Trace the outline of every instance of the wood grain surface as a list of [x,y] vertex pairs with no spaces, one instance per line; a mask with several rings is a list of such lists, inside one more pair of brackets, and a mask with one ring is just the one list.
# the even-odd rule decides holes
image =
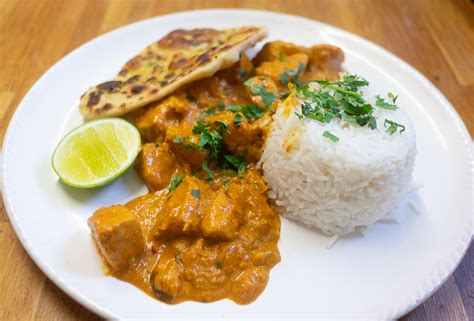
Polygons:
[[[118,27],[141,19],[178,11],[205,8],[251,8],[277,11],[304,16],[337,26],[366,38],[391,51],[418,69],[440,89],[452,103],[465,122],[472,136],[474,132],[474,3],[469,0],[382,0],[378,1],[354,0],[293,1],[289,0],[249,1],[244,0],[226,1],[203,0],[199,1],[161,0],[152,1],[90,0],[65,0],[61,1],[33,0],[0,0],[0,136],[2,140],[9,121],[19,102],[36,80],[52,65],[73,49],[98,35]],[[9,320],[41,319],[48,320],[101,320],[97,316],[76,303],[49,281],[31,260],[19,243],[12,229],[2,203],[0,203],[0,319]],[[461,264],[444,285],[430,298],[401,320],[474,320],[474,246],[471,246]]]

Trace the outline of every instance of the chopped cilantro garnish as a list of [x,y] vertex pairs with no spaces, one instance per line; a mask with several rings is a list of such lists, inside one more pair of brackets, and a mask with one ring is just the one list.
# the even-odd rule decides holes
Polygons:
[[216,108],[215,106],[211,106],[210,108],[204,111],[204,114],[208,116],[212,115],[216,113]]
[[340,88],[357,94],[358,88],[368,86],[369,82],[366,80],[362,78],[357,75],[345,75],[341,79],[336,81],[322,80],[317,80],[315,81],[323,86],[337,85],[341,87]]
[[198,199],[200,199],[200,190],[196,189],[192,189],[191,192],[192,196],[193,196]]
[[181,182],[184,179],[185,175],[179,174],[175,174],[171,179],[170,184],[168,190],[170,192],[171,192],[177,188],[177,187]]
[[279,99],[283,100],[287,98],[290,94],[290,92],[286,92],[288,93],[284,93],[279,96]]
[[336,136],[332,134],[328,131],[326,131],[328,130],[324,131],[322,136],[327,138],[333,141],[334,142],[338,142],[339,140],[340,139]]
[[227,187],[230,181],[229,180],[227,177],[220,177],[219,180],[223,182],[224,186],[225,186]]
[[193,128],[193,130],[192,130],[194,134],[199,134],[211,126],[206,124],[202,122],[198,122]]
[[[381,97],[377,95],[375,105],[380,108],[388,110],[397,110],[398,106],[396,104],[392,103],[392,104],[387,102]],[[393,98],[392,101],[394,101]]]
[[204,124],[203,122],[199,122],[194,126],[193,131],[194,134],[200,134],[199,144],[200,150],[208,150],[210,153],[211,160],[212,159],[216,158],[219,151],[223,142],[223,133],[228,130],[228,126],[226,122],[220,121],[214,121],[213,124]]
[[216,265],[217,269],[222,269],[223,262],[219,260],[216,262]]
[[400,127],[400,129],[399,133],[403,133],[401,132],[405,131],[405,126],[401,124],[399,124],[393,121],[386,119],[385,118],[384,125],[386,128],[388,124],[388,129],[387,127],[386,131],[389,135],[393,135]]
[[259,86],[257,87],[253,87],[253,90],[251,90],[254,95],[259,95],[262,99],[263,103],[264,101],[265,106],[268,106],[272,104],[273,102],[277,97],[273,92],[267,92],[263,86]]
[[218,107],[219,111],[224,111],[225,109],[225,105],[223,101],[221,100],[219,100],[218,103]]
[[185,138],[181,137],[175,137],[174,139],[173,137],[173,142],[176,143],[181,143],[185,141]]
[[242,106],[238,105],[231,105],[227,107],[228,110],[232,112],[240,112],[242,110]]
[[286,85],[288,84],[288,77],[286,73],[287,72],[283,72],[283,73],[279,75],[279,79],[281,84]]
[[224,157],[227,162],[235,169],[237,170],[238,175],[242,175],[245,171],[246,167],[245,161],[244,161],[248,153],[248,150],[245,150],[243,154],[239,156],[231,155],[225,155]]
[[232,112],[241,112],[249,122],[251,122],[257,119],[262,117],[264,115],[264,111],[257,105],[255,104],[252,104],[248,105],[232,105],[227,107],[228,110]]
[[239,128],[240,126],[241,121],[242,123],[242,118],[241,114],[236,114],[234,118],[233,123],[236,128]]
[[374,129],[378,128],[377,127],[377,123],[376,120],[374,116],[371,116],[368,123],[369,128]]
[[[349,123],[356,124],[360,126],[367,126],[372,129],[377,129],[377,124],[376,119],[373,114],[375,109],[364,97],[359,88],[368,86],[368,81],[356,75],[347,75],[336,81],[322,80],[314,81],[320,84],[320,88],[316,89],[308,84],[303,86],[296,84],[296,96],[304,101],[301,105],[301,113],[295,113],[300,119],[304,117],[309,118],[324,123],[329,123],[332,119],[337,118],[341,119]],[[390,93],[387,95],[391,101],[391,104],[378,96],[375,105],[376,106],[384,109],[395,110],[398,108],[395,104],[397,97]],[[386,121],[385,126],[389,125],[387,132],[392,134],[400,127],[402,133],[405,127],[399,124],[394,125]]]
[[287,85],[289,81],[288,77],[293,77],[295,82],[298,83],[299,81],[299,75],[304,71],[305,67],[306,66],[302,63],[299,63],[297,69],[293,70],[286,70],[281,74],[279,76],[280,83],[284,85]]
[[213,174],[208,165],[210,159],[209,157],[205,159],[202,166],[203,170],[208,174],[208,178],[211,179],[213,179]]
[[240,78],[245,79],[248,77],[248,73],[244,70],[239,68],[238,70],[237,68],[237,72]]
[[247,119],[250,122],[262,117],[264,113],[262,109],[257,105],[256,104],[252,104],[250,105],[246,105],[242,107],[242,113]]
[[206,124],[202,122],[199,122],[194,126],[193,131],[194,134],[199,134],[199,143],[198,148],[203,151],[207,151],[209,153],[203,163],[202,167],[204,171],[208,174],[208,178],[212,180],[213,176],[211,169],[209,167],[209,163],[218,159],[219,152],[222,150],[224,143],[223,137],[224,133],[228,130],[228,125],[226,122],[217,120],[210,124]]
[[253,95],[260,96],[265,106],[268,106],[272,104],[275,99],[277,99],[277,97],[275,93],[267,91],[263,85],[254,86],[253,83],[252,85],[253,79],[251,78],[244,82],[244,85],[248,87]]
[[397,98],[398,100],[398,95],[396,96],[394,96],[394,94],[390,92],[386,95],[392,100],[393,105],[394,103],[395,105]]
[[[209,183],[213,183],[214,175],[211,168],[234,168],[240,176],[244,173],[246,166],[244,161],[247,154],[246,150],[242,155],[238,156],[230,154],[223,154],[226,150],[224,144],[224,133],[229,130],[228,125],[225,121],[216,120],[211,124],[207,124],[199,121],[193,128],[193,134],[199,135],[199,144],[194,144],[194,146],[189,143],[184,147],[191,146],[200,150],[209,153],[203,162],[202,167],[203,171],[207,174],[207,178],[202,178]],[[240,121],[242,120],[242,116],[240,116]]]
[[184,150],[186,151],[190,151],[194,149],[203,150],[200,145],[193,142],[188,142],[188,143],[184,145]]

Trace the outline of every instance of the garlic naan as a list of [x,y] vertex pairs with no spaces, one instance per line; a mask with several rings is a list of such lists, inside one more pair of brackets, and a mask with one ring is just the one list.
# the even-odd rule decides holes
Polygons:
[[87,119],[116,116],[125,114],[168,95],[184,85],[199,79],[211,76],[219,70],[228,67],[238,61],[240,53],[253,46],[268,34],[263,27],[248,27],[221,30],[207,29],[177,30],[173,31],[158,41],[152,44],[126,63],[114,79],[94,86],[81,96],[80,103],[80,112]]

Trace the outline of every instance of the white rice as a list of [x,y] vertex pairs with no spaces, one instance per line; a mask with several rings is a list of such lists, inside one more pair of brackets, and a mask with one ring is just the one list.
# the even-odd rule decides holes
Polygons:
[[[285,103],[275,112],[273,127],[267,141],[259,164],[263,169],[265,178],[270,188],[269,194],[283,215],[312,227],[318,228],[327,235],[341,235],[372,227],[375,222],[384,218],[387,213],[395,208],[409,188],[416,155],[415,133],[411,122],[403,110],[392,111],[376,108],[377,130],[352,124],[336,119],[327,124],[305,118],[301,120],[295,115],[294,111],[300,112],[300,101],[296,101],[289,115],[283,111]],[[386,118],[405,125],[406,129],[403,133],[387,134],[383,123]],[[335,143],[322,135],[326,130],[340,139]]]

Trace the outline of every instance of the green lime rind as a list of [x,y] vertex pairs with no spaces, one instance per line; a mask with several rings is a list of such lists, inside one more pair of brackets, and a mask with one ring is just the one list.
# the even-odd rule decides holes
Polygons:
[[[92,188],[104,186],[109,184],[126,172],[133,164],[137,156],[141,149],[141,137],[137,128],[130,123],[120,118],[101,118],[103,119],[94,120],[78,126],[69,131],[60,141],[55,148],[50,160],[52,168],[60,180],[60,181],[69,186],[84,189]],[[93,126],[105,122],[121,123],[129,129],[135,134],[137,141],[136,148],[127,161],[116,171],[112,174],[96,180],[92,182],[78,182],[70,180],[62,174],[55,165],[55,160],[57,152],[61,149],[63,143],[67,141],[72,136],[86,127],[93,127]]]

